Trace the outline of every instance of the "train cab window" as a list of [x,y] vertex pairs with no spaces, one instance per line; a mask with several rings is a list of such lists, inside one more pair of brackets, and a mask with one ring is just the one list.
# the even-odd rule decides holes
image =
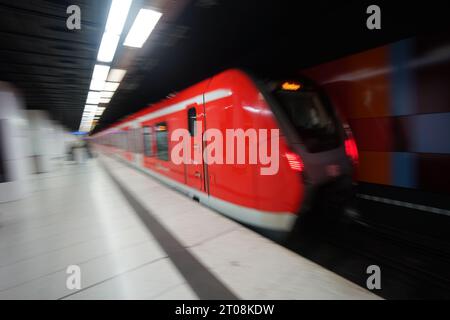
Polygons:
[[319,152],[335,148],[339,146],[339,133],[336,120],[330,105],[314,88],[306,86],[298,90],[290,90],[278,89],[273,92],[276,99],[289,118],[309,152]]
[[155,128],[156,134],[156,140],[157,154],[156,154],[159,159],[167,161],[169,160],[168,143],[168,135],[167,124],[166,122],[163,122],[156,124]]
[[148,126],[144,126],[143,129],[144,148],[144,155],[148,157],[152,157],[153,156],[152,147],[152,127]]
[[196,121],[197,117],[196,114],[196,110],[194,107],[189,109],[187,114],[188,118],[188,129],[191,136],[195,136],[197,128],[196,127]]

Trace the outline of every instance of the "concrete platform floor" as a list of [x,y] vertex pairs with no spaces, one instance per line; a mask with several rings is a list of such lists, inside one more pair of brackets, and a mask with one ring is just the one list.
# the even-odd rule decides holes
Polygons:
[[[208,299],[379,299],[370,292],[319,266],[161,184],[152,178],[111,158],[101,156],[82,165],[66,164],[61,170],[32,177],[33,193],[24,200],[0,204],[0,299]],[[68,267],[73,265],[80,267],[81,290],[67,288]]]

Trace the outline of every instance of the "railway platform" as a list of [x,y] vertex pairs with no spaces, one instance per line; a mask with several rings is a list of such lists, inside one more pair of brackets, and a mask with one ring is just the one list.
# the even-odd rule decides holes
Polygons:
[[101,155],[82,164],[66,164],[58,170],[51,173],[32,176],[32,194],[22,200],[0,204],[0,299],[380,299],[376,295],[335,274],[237,223],[167,187],[145,174],[107,156]]

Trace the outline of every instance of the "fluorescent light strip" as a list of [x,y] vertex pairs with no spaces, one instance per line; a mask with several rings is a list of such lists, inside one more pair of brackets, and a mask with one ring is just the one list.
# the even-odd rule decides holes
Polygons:
[[107,81],[112,82],[121,82],[127,71],[123,69],[111,69],[107,78]]
[[[97,61],[108,63],[113,61],[124,25],[126,21],[132,2],[132,0],[112,0],[104,32],[102,38],[97,57]],[[110,91],[115,91],[120,84],[105,84],[107,78],[109,74],[110,68],[109,66],[101,65],[96,64],[94,68],[90,85],[90,91],[87,98],[83,119],[88,115],[90,116],[90,112],[94,114],[101,113],[105,110],[99,111],[96,106],[87,106],[90,105],[97,105],[100,101],[105,102],[105,99],[100,97],[100,92],[94,92],[103,90]],[[82,128],[87,128],[87,125]],[[107,102],[111,101],[109,98]]]
[[132,47],[141,48],[153,30],[162,15],[161,13],[150,9],[141,9],[138,14],[125,40],[124,45]]
[[104,104],[109,103],[111,99],[109,98],[100,98],[99,103]]
[[131,4],[132,0],[113,0],[109,12],[104,34],[103,35],[97,58],[97,60],[104,62],[110,62],[113,60],[120,38]]
[[112,97],[114,93],[115,92],[102,91],[101,94],[101,98],[112,98]]
[[88,94],[87,98],[90,99],[99,99],[100,97],[101,92],[91,91],[89,91]]
[[96,64],[92,75],[92,79],[90,85],[90,90],[100,91],[103,90],[107,76],[108,76],[110,68],[109,66]]
[[95,104],[95,105],[99,103],[100,97],[100,93],[102,92],[90,91],[88,93],[86,104]]
[[92,90],[97,91],[101,91],[103,88],[105,84],[105,81],[100,79],[92,79],[90,85],[89,89]]
[[121,34],[128,15],[129,10],[132,2],[132,0],[113,0],[111,4],[110,9],[108,15],[105,31],[114,34],[119,35]]
[[94,67],[93,73],[92,75],[92,79],[100,79],[104,81],[106,81],[108,74],[110,70],[110,66],[106,65],[96,64]]
[[98,108],[97,105],[92,105],[86,104],[84,109],[85,111],[88,110],[96,110]]
[[109,63],[113,60],[120,38],[120,35],[113,34],[111,33],[105,32],[103,35],[97,58],[98,61]]
[[104,85],[103,90],[106,91],[114,91],[112,92],[116,91],[120,84],[119,82],[105,82]]

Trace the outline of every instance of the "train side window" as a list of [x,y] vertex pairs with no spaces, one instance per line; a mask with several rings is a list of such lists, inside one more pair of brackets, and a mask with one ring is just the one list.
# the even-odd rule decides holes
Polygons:
[[194,107],[189,109],[187,114],[188,118],[188,129],[191,136],[195,136],[197,128],[196,127],[196,110]]
[[143,129],[144,147],[144,152],[145,156],[150,157],[154,156],[153,155],[152,148],[152,127],[148,126],[144,126]]
[[156,138],[157,156],[159,159],[167,161],[169,160],[168,143],[168,135],[167,124],[166,122],[162,122],[157,124],[156,125]]

